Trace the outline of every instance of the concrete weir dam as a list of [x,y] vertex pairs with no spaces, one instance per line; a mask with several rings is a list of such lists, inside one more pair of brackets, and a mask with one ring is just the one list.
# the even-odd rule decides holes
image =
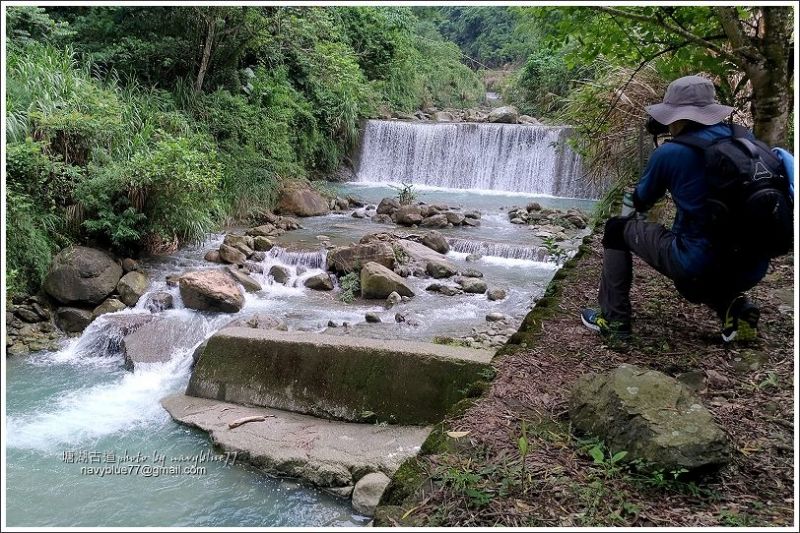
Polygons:
[[[179,290],[166,279],[188,271],[220,268],[202,259],[208,251],[218,249],[225,235],[213,234],[203,243],[140,262],[152,282],[136,307],[100,316],[79,336],[64,340],[61,350],[8,359],[7,452],[9,526],[355,526],[370,522],[359,493],[359,483],[370,482],[377,494],[404,460],[417,454],[433,425],[491,375],[490,363],[497,347],[512,333],[542,294],[560,264],[551,251],[557,230],[510,222],[509,210],[536,202],[543,209],[590,211],[600,191],[582,181],[581,158],[569,147],[570,129],[522,125],[453,123],[447,124],[371,120],[364,122],[354,182],[333,185],[339,196],[357,196],[366,206],[300,219],[302,228],[284,233],[250,271],[262,290],[246,293],[243,309],[233,314],[194,311],[183,304]],[[450,248],[442,257],[462,272],[477,270],[487,284],[506,293],[495,301],[483,294],[461,293],[448,296],[426,290],[435,280],[413,273],[404,279],[415,295],[391,307],[382,300],[341,301],[341,286],[327,292],[308,289],[303,282],[326,271],[328,248],[356,243],[365,235],[381,232],[424,233],[428,228],[406,228],[372,220],[363,210],[399,193],[392,186],[413,184],[417,200],[481,213],[480,224],[440,229]],[[194,469],[163,475],[123,475],[116,471],[140,451],[147,466],[186,459]],[[263,314],[278,318],[284,325],[281,331],[233,327]],[[88,455],[115,459],[107,476],[83,469],[99,465],[71,461]],[[563,257],[575,252],[588,227],[558,242]],[[156,311],[147,305],[154,293],[170,292],[175,307]],[[468,339],[480,348],[434,344],[436,337]],[[279,283],[269,273],[273,266],[280,266],[289,276]],[[504,317],[503,327],[488,332],[490,315]],[[208,459],[227,452],[239,454],[235,463]],[[149,357],[137,361],[136,352],[143,350]],[[369,313],[381,321],[364,320]]]
[[577,198],[597,198],[598,190],[581,179],[582,167],[580,158],[569,145],[571,128],[506,124],[464,123],[424,123],[377,120],[367,120],[363,130],[357,174],[359,182],[392,182],[444,188],[530,194]]

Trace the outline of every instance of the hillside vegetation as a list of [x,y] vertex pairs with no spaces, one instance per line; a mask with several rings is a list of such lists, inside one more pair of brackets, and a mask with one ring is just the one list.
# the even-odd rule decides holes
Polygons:
[[356,140],[359,121],[382,110],[409,110],[428,105],[468,106],[483,95],[479,77],[462,62],[458,46],[443,39],[435,27],[404,8],[167,7],[12,7],[7,10],[8,46],[7,78],[7,285],[10,294],[36,290],[55,250],[72,242],[88,242],[121,252],[168,251],[185,242],[196,241],[222,222],[245,217],[253,208],[270,208],[281,180],[323,178],[337,168]]

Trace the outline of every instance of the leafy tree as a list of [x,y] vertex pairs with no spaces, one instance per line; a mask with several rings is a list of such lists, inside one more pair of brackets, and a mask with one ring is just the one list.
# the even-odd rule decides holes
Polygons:
[[649,64],[655,64],[661,74],[668,79],[704,71],[714,77],[720,86],[720,95],[731,104],[749,100],[756,135],[773,144],[785,143],[788,130],[788,110],[792,107],[791,82],[793,74],[791,52],[793,48],[791,29],[791,12],[788,8],[766,6],[735,8],[712,6],[649,6],[630,8],[516,8],[529,26],[546,26],[550,29],[547,38],[552,47],[565,43],[576,43],[567,59],[570,64],[587,63],[599,57],[621,65],[635,67],[634,74]]
[[534,50],[535,42],[531,40],[531,34],[517,32],[517,19],[512,9],[498,6],[484,7],[470,6],[468,7],[441,7],[421,8],[419,12],[426,18],[435,23],[443,36],[459,45],[464,54],[471,60],[473,67],[493,68],[508,63],[516,63],[524,59],[526,55]]

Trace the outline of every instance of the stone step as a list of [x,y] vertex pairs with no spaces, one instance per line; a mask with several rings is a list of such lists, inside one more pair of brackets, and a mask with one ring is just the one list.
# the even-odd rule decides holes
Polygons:
[[[161,400],[161,404],[177,422],[209,432],[212,442],[227,452],[237,452],[236,461],[250,463],[271,474],[299,478],[314,485],[328,489],[339,495],[348,496],[357,481],[369,473],[380,472],[390,477],[407,458],[415,455],[430,432],[431,427],[365,424],[334,421],[262,407],[248,407],[214,400],[175,394]],[[247,423],[231,429],[228,424],[243,417],[264,416],[267,420]]]
[[196,364],[186,391],[187,395],[246,405],[269,407],[327,418],[360,422],[371,421],[423,425],[440,421],[451,406],[466,396],[470,384],[485,378],[493,352],[410,341],[373,339],[299,332],[266,331],[247,328],[225,328],[211,337]]

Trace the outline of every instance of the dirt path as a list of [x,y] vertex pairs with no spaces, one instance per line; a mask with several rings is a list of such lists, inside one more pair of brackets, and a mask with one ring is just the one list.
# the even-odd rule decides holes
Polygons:
[[[794,452],[793,257],[775,260],[765,280],[750,295],[763,311],[759,339],[754,344],[726,349],[718,339],[719,322],[709,309],[687,303],[676,294],[669,281],[637,259],[632,296],[635,313],[635,338],[627,345],[611,345],[582,327],[578,314],[581,308],[595,304],[602,254],[598,236],[590,238],[581,258],[562,270],[543,299],[496,361],[497,375],[484,395],[465,410],[442,423],[439,434],[427,442],[422,456],[405,464],[385,496],[376,520],[378,525],[507,526],[720,526],[792,525],[793,519]],[[702,399],[733,443],[733,461],[716,475],[696,480],[674,479],[673,473],[643,474],[610,463],[608,455],[598,464],[587,452],[599,443],[582,440],[571,431],[566,411],[568,389],[579,375],[612,369],[624,362],[654,369],[695,382]],[[523,468],[519,442],[524,421],[529,450]]]

